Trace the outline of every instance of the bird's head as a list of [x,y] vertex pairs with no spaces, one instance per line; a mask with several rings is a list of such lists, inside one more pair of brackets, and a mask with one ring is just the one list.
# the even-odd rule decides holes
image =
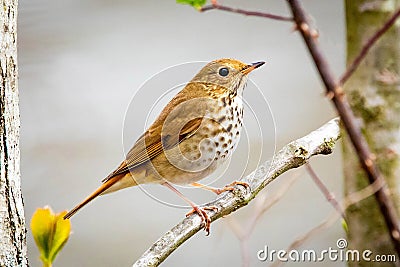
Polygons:
[[259,67],[263,65],[266,62],[258,62],[250,64],[246,64],[240,61],[233,59],[219,59],[209,63],[201,69],[197,75],[193,78],[191,82],[196,83],[201,83],[207,85],[206,89],[211,90],[226,91],[230,94],[236,95],[239,91],[241,93],[247,81],[247,76],[250,72]]

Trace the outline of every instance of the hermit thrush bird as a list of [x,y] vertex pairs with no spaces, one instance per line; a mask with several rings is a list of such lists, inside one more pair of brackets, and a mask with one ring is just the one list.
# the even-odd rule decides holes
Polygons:
[[155,121],[141,137],[136,142],[118,168],[105,178],[102,185],[82,202],[65,215],[64,219],[68,219],[97,196],[135,185],[152,183],[164,185],[175,192],[194,208],[189,214],[196,213],[203,219],[205,231],[209,234],[210,219],[205,210],[210,208],[200,208],[174,188],[172,184],[190,184],[210,190],[218,194],[227,190],[233,190],[231,185],[219,189],[202,185],[196,182],[212,173],[225,161],[229,159],[237,146],[243,122],[243,106],[242,97],[248,74],[253,70],[261,66],[265,62],[258,62],[249,65],[233,59],[221,59],[210,62],[202,68],[199,72],[167,105]]

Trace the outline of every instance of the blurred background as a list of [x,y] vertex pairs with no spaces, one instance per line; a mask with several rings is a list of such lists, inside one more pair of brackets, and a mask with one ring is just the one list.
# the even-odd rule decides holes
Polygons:
[[[161,79],[151,84],[151,77],[169,67],[189,62],[188,68],[173,68],[171,79],[178,84],[189,80],[205,62],[224,57],[236,58],[245,62],[267,61],[266,65],[251,74],[253,84],[249,84],[244,97],[249,103],[245,110],[246,133],[227,170],[217,184],[221,186],[246,174],[273,155],[274,148],[280,149],[283,145],[312,131],[335,116],[332,106],[324,96],[324,90],[302,41],[290,23],[215,11],[200,13],[191,7],[177,4],[173,1],[79,0],[20,0],[18,33],[19,53],[19,82],[22,131],[21,135],[22,181],[27,223],[36,208],[49,205],[57,212],[71,208],[100,185],[100,181],[120,163],[124,156],[124,152],[142,133],[145,126],[173,95],[167,95],[158,101],[155,110],[149,113],[160,96],[172,88]],[[152,198],[139,188],[130,188],[97,199],[72,218],[73,234],[56,261],[54,266],[130,266],[151,244],[183,218],[188,209],[167,206]],[[271,249],[285,249],[297,238],[323,221],[333,210],[302,167],[282,175],[262,193],[266,198],[272,197],[295,176],[297,180],[280,201],[262,216],[250,237],[248,246],[251,266],[267,266],[269,262],[259,262],[257,252],[267,246]],[[212,224],[210,237],[200,232],[180,247],[165,261],[164,266],[183,266],[190,262],[191,266],[242,266],[240,243],[232,228],[233,224],[244,228],[254,213],[254,200],[249,206]],[[343,72],[345,63],[344,16],[342,1],[303,0],[304,4],[320,32],[319,41],[336,75]],[[342,195],[342,178],[339,145],[333,155],[313,158],[311,162],[320,177],[339,199]],[[336,247],[336,240],[345,236],[339,220],[332,226],[310,239],[301,249],[321,250]],[[226,5],[284,15],[290,15],[285,1],[226,1]],[[42,266],[33,239],[29,233],[29,258],[31,266]],[[208,192],[184,189],[197,201],[211,201],[216,197]],[[176,198],[166,188],[146,185],[145,189],[162,196]],[[323,266],[345,266],[343,262],[326,262]],[[260,122],[261,128],[255,122],[255,116]],[[308,266],[313,264],[308,262],[299,265]],[[289,267],[300,263],[287,263]]]

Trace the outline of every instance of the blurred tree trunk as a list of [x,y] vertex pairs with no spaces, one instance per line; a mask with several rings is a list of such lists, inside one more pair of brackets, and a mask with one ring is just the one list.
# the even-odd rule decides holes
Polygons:
[[17,0],[2,0],[2,4],[0,12],[0,83],[0,266],[27,266],[26,230],[20,182],[20,164],[19,133],[20,125],[17,80],[18,75],[17,62]]
[[[346,84],[345,89],[354,112],[359,117],[363,132],[371,149],[376,156],[376,161],[390,188],[397,210],[399,210],[400,140],[400,78],[399,74],[400,60],[400,25],[398,20],[393,27],[376,43],[358,69]],[[350,207],[346,212],[349,231],[348,232],[349,249],[356,249],[360,251],[367,249],[371,250],[373,255],[382,254],[396,254],[392,244],[374,196],[371,196],[359,203]],[[347,31],[347,64],[352,61],[368,38],[383,24],[399,5],[399,0],[345,0]],[[368,180],[360,166],[348,138],[344,137],[343,154],[345,182],[345,195],[357,191],[367,186]],[[349,266],[393,266],[393,263],[369,262],[349,262]]]

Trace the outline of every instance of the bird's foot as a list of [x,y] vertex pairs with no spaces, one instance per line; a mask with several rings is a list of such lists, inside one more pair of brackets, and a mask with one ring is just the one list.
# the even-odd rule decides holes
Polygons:
[[218,188],[205,185],[201,184],[196,182],[191,184],[193,186],[207,190],[219,195],[224,192],[229,191],[233,191],[235,185],[241,185],[245,187],[247,189],[251,188],[250,187],[248,183],[239,181],[235,181],[230,184],[227,185],[222,188]]
[[250,188],[249,184],[245,182],[237,181],[232,182],[232,183],[227,185],[222,188],[219,188],[212,191],[218,195],[224,192],[229,191],[233,191],[235,189],[234,186],[239,185],[243,186],[247,189]]
[[207,206],[203,208],[201,208],[197,206],[193,206],[193,208],[190,212],[186,214],[186,218],[187,217],[195,213],[196,213],[201,217],[202,221],[203,224],[204,222],[204,230],[206,231],[206,235],[209,235],[210,231],[210,228],[211,220],[209,216],[206,211],[207,210],[217,211],[218,209],[217,207],[213,206]]

